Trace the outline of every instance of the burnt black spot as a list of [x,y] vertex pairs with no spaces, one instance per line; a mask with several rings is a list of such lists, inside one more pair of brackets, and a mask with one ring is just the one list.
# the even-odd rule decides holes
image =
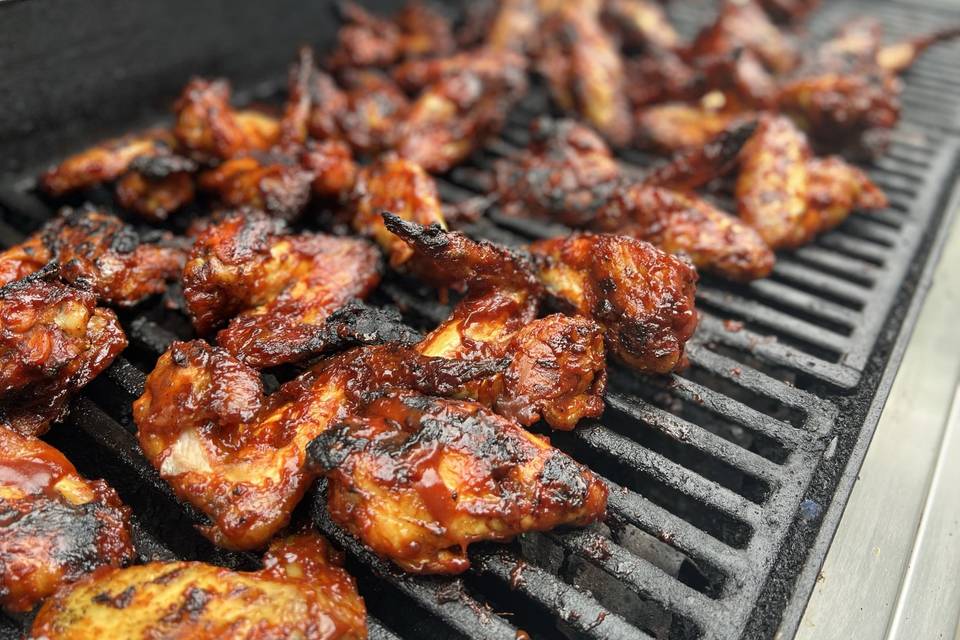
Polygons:
[[97,594],[92,598],[95,603],[111,607],[117,609],[124,609],[130,604],[136,592],[135,586],[130,586],[115,596],[107,592],[102,592]]

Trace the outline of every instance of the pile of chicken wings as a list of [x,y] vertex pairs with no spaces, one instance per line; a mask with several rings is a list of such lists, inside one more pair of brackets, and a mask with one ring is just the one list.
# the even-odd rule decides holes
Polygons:
[[[928,46],[959,33],[953,29],[890,45],[870,17],[851,21],[820,45],[800,47],[801,23],[818,3],[810,0],[724,0],[714,21],[687,42],[654,0],[493,0],[473,4],[458,24],[439,9],[415,0],[393,16],[374,15],[354,3],[336,5],[341,24],[332,53],[297,52],[280,105],[241,105],[224,78],[193,78],[173,105],[173,125],[114,138],[72,156],[41,175],[37,187],[52,204],[72,203],[36,232],[0,256],[0,606],[13,615],[38,609],[31,638],[89,638],[91,629],[109,630],[110,637],[242,637],[365,638],[365,606],[337,551],[292,513],[318,478],[325,478],[329,513],[340,526],[408,573],[456,574],[470,567],[469,544],[603,520],[607,501],[606,482],[528,428],[539,423],[564,431],[602,415],[610,359],[648,376],[668,374],[686,366],[685,345],[698,327],[695,293],[700,271],[741,283],[769,275],[779,250],[795,249],[842,222],[852,211],[883,208],[886,195],[844,156],[880,152],[899,117],[900,76]],[[260,571],[233,571],[198,562],[136,563],[130,510],[105,482],[83,479],[61,453],[38,438],[69,411],[71,398],[127,347],[122,313],[168,291],[166,302],[190,318],[196,339],[173,343],[159,358],[132,410],[142,453],[177,495],[207,517],[201,533],[230,550],[265,551]],[[472,215],[443,202],[434,177],[455,170],[500,133],[527,91],[547,89],[554,110],[532,120],[527,145],[484,168],[485,202],[505,214],[569,226],[570,234],[511,248],[472,238],[456,228]],[[434,289],[450,315],[421,334],[394,307],[372,305],[383,278]],[[661,153],[664,159],[643,174],[624,168],[616,153],[631,148]],[[82,204],[91,190],[111,190],[115,207]],[[265,370],[281,378],[278,389],[264,386]],[[718,204],[717,189],[727,190],[733,211]]]

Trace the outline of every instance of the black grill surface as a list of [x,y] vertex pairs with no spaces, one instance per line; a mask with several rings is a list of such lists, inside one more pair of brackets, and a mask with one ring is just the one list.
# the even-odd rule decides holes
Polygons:
[[[671,377],[647,378],[612,368],[605,415],[568,433],[550,433],[552,442],[605,477],[611,490],[608,521],[586,529],[526,535],[508,545],[476,545],[472,550],[473,569],[459,579],[405,576],[339,529],[326,514],[323,482],[301,505],[299,517],[309,518],[342,549],[367,601],[373,638],[523,637],[644,638],[751,638],[793,633],[879,414],[938,247],[960,147],[960,45],[933,48],[907,75],[903,117],[888,154],[865,167],[891,198],[888,210],[854,215],[839,228],[796,252],[779,255],[773,277],[744,286],[706,278],[697,292],[703,320],[689,347],[691,369]],[[192,337],[183,314],[158,301],[121,313],[132,347],[79,397],[67,422],[48,436],[89,476],[107,478],[134,509],[141,557],[201,559],[240,568],[257,566],[255,556],[217,550],[194,531],[202,516],[177,500],[138,451],[130,409],[156,359],[172,340]],[[884,22],[892,39],[960,21],[960,11],[920,5],[862,1],[832,2],[815,16],[810,31],[821,38],[843,18],[868,11]],[[494,160],[524,144],[529,118],[550,109],[544,94],[536,92],[516,110],[505,133],[475,156],[471,167],[454,171],[440,181],[444,200],[455,202],[478,195],[478,179]],[[52,215],[53,207],[34,193],[29,175],[0,188],[0,239],[11,245]],[[388,278],[376,301],[399,306],[410,322],[425,328],[445,318],[450,309],[410,282]],[[568,231],[559,227],[508,218],[493,209],[467,232],[512,245]],[[712,9],[703,2],[671,3],[676,23],[688,34],[710,19]],[[628,169],[641,170],[654,159],[633,151],[622,158]],[[19,622],[7,619],[4,633],[15,638]],[[730,204],[722,189],[715,196],[721,204]]]

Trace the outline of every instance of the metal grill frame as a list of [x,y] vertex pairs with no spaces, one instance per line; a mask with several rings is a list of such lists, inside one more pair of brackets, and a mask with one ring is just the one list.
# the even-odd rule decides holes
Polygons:
[[[784,277],[815,278],[832,296],[852,296],[857,287],[809,267],[818,260],[841,273],[871,262],[837,258],[836,252],[872,252],[885,266],[873,270],[876,286],[855,316],[796,293],[784,302],[855,326],[842,342],[826,336],[822,327],[795,323],[786,327],[845,356],[835,363],[786,344],[766,342],[760,330],[727,331],[719,314],[709,314],[690,345],[690,362],[711,380],[707,384],[684,376],[639,382],[614,374],[605,417],[567,434],[551,434],[554,442],[583,461],[643,470],[655,482],[681,491],[694,501],[752,529],[753,533],[741,549],[729,545],[648,498],[611,481],[610,511],[616,521],[629,524],[726,576],[718,592],[709,595],[682,582],[595,529],[543,534],[568,557],[579,557],[641,597],[684,619],[706,638],[771,636],[783,610],[783,628],[789,636],[796,625],[859,467],[928,282],[940,240],[948,179],[956,176],[960,111],[912,120],[908,104],[906,124],[945,135],[929,158],[910,136],[897,138],[893,159],[880,161],[877,170],[897,170],[894,160],[925,167],[918,186],[890,171],[884,188],[907,198],[901,214],[882,213],[879,225],[861,215],[806,253],[799,265],[788,259]],[[203,517],[179,501],[138,451],[128,404],[142,392],[144,371],[176,335],[143,312],[123,318],[133,347],[83,393],[66,424],[49,436],[87,474],[109,479],[149,527],[137,530],[142,559],[178,557],[201,558],[236,568],[256,565],[254,556],[216,550],[192,529]],[[349,554],[350,568],[361,577],[361,586],[401,594],[421,612],[433,615],[429,636],[445,637],[439,628],[468,637],[503,638],[518,629],[484,603],[481,585],[496,584],[524,597],[524,603],[553,613],[558,628],[582,638],[649,638],[594,597],[551,571],[521,558],[525,543],[479,546],[470,554],[475,568],[465,578],[413,578],[379,559],[331,522],[324,509],[322,485],[304,505],[319,528]],[[606,425],[613,418],[633,420],[638,429],[654,431],[769,486],[762,505]],[[780,463],[769,460],[634,393],[631,383],[664,387],[666,393],[783,445],[790,452]],[[8,245],[53,214],[48,204],[31,193],[32,178],[24,178],[0,190],[0,238]],[[714,307],[746,315],[746,320],[780,329],[784,318],[710,281],[699,296]],[[552,229],[491,214],[492,224],[477,225],[472,232],[510,242],[555,233]],[[411,314],[436,323],[448,310],[393,282],[384,284],[383,293]],[[369,597],[372,638],[395,638],[392,608]],[[789,409],[790,420],[773,417],[710,386],[722,386],[765,399],[764,403]],[[867,227],[894,245],[881,250],[850,241],[850,235]],[[785,287],[771,289],[770,282],[750,286],[746,294],[784,296]],[[858,2],[831,5],[814,24],[832,24],[837,8],[858,6]],[[442,184],[447,198],[465,196],[462,186]],[[490,146],[487,160],[509,148],[503,141]],[[504,137],[514,143],[522,142],[522,132],[514,127]],[[793,543],[802,547],[798,554],[784,550]],[[816,509],[831,503],[821,520]],[[647,159],[635,154],[628,159],[635,164]],[[744,358],[729,358],[732,349]]]

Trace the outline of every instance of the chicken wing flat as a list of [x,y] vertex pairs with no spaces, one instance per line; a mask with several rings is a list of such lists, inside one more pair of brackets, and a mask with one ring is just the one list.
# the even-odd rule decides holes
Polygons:
[[526,531],[547,530],[562,525],[586,525],[604,517],[608,492],[602,480],[539,437],[472,402],[448,400],[408,393],[390,393],[368,404],[363,411],[339,421],[310,444],[309,451],[313,467],[329,477],[328,500],[331,517],[375,550],[407,571],[421,573],[459,573],[469,568],[467,545],[480,540],[506,540]]
[[546,19],[542,28],[543,43],[539,58],[539,68],[548,81],[554,99],[562,109],[579,114],[615,146],[627,146],[633,137],[633,124],[625,92],[625,77],[623,61],[613,39],[602,27],[597,9],[586,4],[572,3],[565,5]]
[[153,155],[138,156],[129,164],[129,172],[118,181],[116,187],[116,196],[121,206],[152,222],[161,222],[167,219],[169,215],[195,199],[195,189],[193,175],[199,167],[193,160],[167,152]]
[[42,189],[51,195],[59,196],[74,190],[90,187],[101,183],[114,181],[126,173],[135,159],[142,156],[149,156],[167,153],[176,142],[170,132],[162,129],[155,129],[109,140],[70,157],[44,173],[38,181]]
[[625,45],[637,49],[653,49],[667,51],[677,50],[680,45],[680,37],[668,19],[662,6],[654,0],[606,0],[603,9],[603,16],[610,28],[619,34]]
[[229,319],[229,325],[217,334],[217,342],[246,363],[258,367],[267,367],[300,359],[310,354],[305,351],[317,329],[331,313],[351,299],[366,297],[380,282],[380,258],[375,247],[363,239],[337,237],[310,233],[291,235],[279,224],[262,214],[248,212],[230,215],[220,222],[207,228],[197,237],[183,273],[184,297],[195,327],[203,335]]
[[102,569],[63,590],[45,604],[35,619],[30,636],[32,640],[81,640],[96,636],[107,638],[163,638],[169,640],[213,640],[223,638],[243,638],[249,640],[296,638],[303,640],[361,640],[367,637],[364,602],[357,592],[353,578],[343,569],[341,556],[319,535],[307,533],[275,540],[263,557],[264,569],[251,572],[238,572],[199,562],[156,562],[124,569]]
[[3,472],[0,481],[0,604],[6,612],[27,612],[62,587],[101,567],[118,567],[133,561],[134,554],[129,525],[130,510],[123,505],[114,490],[102,481],[89,481],[79,476],[73,466],[59,451],[37,439],[22,436],[0,425],[0,468]]
[[60,264],[60,277],[73,285],[93,291],[101,302],[116,306],[131,306],[154,294],[165,291],[166,283],[179,275],[184,261],[184,252],[174,245],[172,235],[156,232],[142,235],[113,215],[87,207],[79,209],[66,209],[23,242],[0,254],[0,286],[38,270],[52,260]]
[[699,104],[672,102],[641,108],[636,113],[637,139],[641,146],[667,152],[672,152],[701,147],[728,128],[738,119],[750,115],[736,111],[712,108]]
[[418,164],[401,158],[395,154],[389,153],[380,157],[373,164],[363,167],[359,172],[351,201],[352,225],[356,231],[375,240],[389,257],[390,267],[397,268],[405,264],[413,254],[413,250],[401,239],[385,228],[382,213],[386,210],[406,220],[427,226],[433,224],[445,225],[436,184],[431,176]]
[[425,357],[410,349],[396,346],[363,347],[326,359],[266,397],[258,372],[222,350],[199,341],[172,344],[147,379],[144,393],[134,404],[134,418],[143,452],[176,493],[208,516],[212,523],[201,530],[218,545],[233,549],[254,549],[262,546],[288,522],[292,511],[316,475],[304,467],[307,444],[337,421],[388,389],[401,388],[442,395],[454,394],[467,382],[496,374],[505,364],[487,361],[461,362]]
[[922,53],[935,44],[943,42],[960,37],[960,26],[954,26],[922,35],[903,41],[883,46],[876,54],[876,62],[879,67],[888,73],[895,74],[900,74],[909,69]]
[[465,386],[460,396],[469,397],[526,426],[543,419],[555,429],[572,429],[582,418],[601,416],[604,407],[603,396],[606,383],[605,355],[602,329],[589,319],[556,315],[538,319],[542,289],[529,262],[523,256],[489,243],[475,241],[457,232],[447,232],[438,226],[424,227],[385,213],[386,227],[413,247],[420,277],[436,286],[445,287],[466,284],[467,292],[450,316],[416,346],[423,355],[462,360],[510,358],[510,364],[504,372]]
[[280,121],[261,112],[250,110],[235,110],[230,103],[231,90],[228,81],[195,78],[188,83],[174,107],[176,118],[174,133],[179,143],[199,160],[208,161],[230,158],[245,152],[266,150],[279,141],[281,132]]
[[742,152],[741,169],[736,186],[740,217],[758,230],[772,248],[793,248],[807,243],[818,234],[839,224],[855,208],[881,208],[886,205],[886,196],[863,173],[837,157],[813,159],[806,137],[789,119],[781,116],[770,116],[763,120],[758,130]]
[[796,43],[792,37],[777,28],[758,4],[753,0],[724,0],[716,20],[701,31],[690,48],[689,55],[694,58],[702,58],[711,56],[724,57],[733,55],[737,49],[747,49],[755,53],[771,71],[780,74],[788,72],[795,68],[799,61],[799,53]]
[[[412,105],[400,125],[396,149],[401,156],[421,165],[427,171],[441,173],[460,163],[492,135],[501,129],[512,106],[526,90],[527,81],[524,67],[500,67],[498,74],[468,69],[445,77],[427,87]],[[524,61],[522,57],[513,56],[512,61]]]
[[206,191],[216,194],[219,200],[229,208],[247,207],[265,212],[280,219],[290,221],[299,217],[309,201],[314,176],[299,164],[298,159],[278,151],[266,152],[256,152],[235,156],[201,175],[199,179],[199,186]]
[[607,348],[611,354],[638,371],[646,373],[668,373],[685,365],[684,344],[694,333],[698,320],[694,297],[697,273],[687,261],[665,253],[648,243],[628,237],[603,234],[575,234],[568,237],[544,240],[533,243],[530,248],[534,256],[541,258],[539,277],[559,305],[581,315],[592,318],[604,329]]
[[96,296],[58,282],[56,266],[44,270],[0,287],[0,424],[24,435],[34,436],[45,432],[51,423],[64,417],[70,397],[105,369],[128,344],[114,312],[96,306]]

